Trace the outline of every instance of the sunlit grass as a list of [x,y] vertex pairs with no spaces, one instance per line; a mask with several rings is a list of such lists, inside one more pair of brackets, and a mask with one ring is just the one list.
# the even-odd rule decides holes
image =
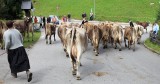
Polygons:
[[[159,5],[159,0],[95,0],[95,6],[96,20],[104,20],[115,21],[119,21],[128,22],[129,19],[131,19],[134,21],[148,21],[152,22],[156,20],[156,16]],[[44,16],[53,15],[57,15],[61,17],[61,16],[66,15],[69,13],[71,13],[71,17],[75,19],[82,19],[81,14],[84,12],[86,12],[89,19],[89,14],[92,7],[92,11],[94,11],[94,0],[32,0],[37,2],[34,3],[35,10],[34,15],[40,16],[40,15]],[[59,9],[57,11],[57,7],[58,5]],[[155,3],[151,5],[150,4],[150,3]]]

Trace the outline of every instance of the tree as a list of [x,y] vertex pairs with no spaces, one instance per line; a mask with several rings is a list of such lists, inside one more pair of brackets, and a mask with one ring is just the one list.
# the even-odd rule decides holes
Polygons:
[[0,11],[1,9],[0,14],[0,18],[3,19],[7,19],[5,20],[12,19],[16,19],[21,18],[23,14],[22,15],[21,4],[21,0],[0,0]]

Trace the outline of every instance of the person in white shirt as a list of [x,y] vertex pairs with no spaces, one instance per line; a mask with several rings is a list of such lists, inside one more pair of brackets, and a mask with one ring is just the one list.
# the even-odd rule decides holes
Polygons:
[[155,22],[153,25],[153,34],[156,34],[157,36],[159,29],[159,25]]
[[28,80],[29,83],[32,79],[32,73],[28,70],[30,69],[30,65],[27,53],[26,52],[24,47],[23,46],[23,38],[21,34],[18,30],[13,27],[13,21],[7,21],[6,24],[8,28],[9,29],[5,31],[3,37],[5,45],[5,49],[7,52],[8,56],[8,60],[11,71],[11,75],[15,78],[17,78],[17,73],[19,72],[26,71],[27,76]]

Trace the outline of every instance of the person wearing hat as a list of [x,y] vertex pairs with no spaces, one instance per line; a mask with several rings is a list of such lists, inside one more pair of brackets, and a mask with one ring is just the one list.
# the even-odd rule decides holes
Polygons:
[[21,34],[18,30],[13,27],[13,21],[7,21],[6,24],[8,28],[9,29],[5,31],[3,37],[5,45],[5,49],[8,55],[8,59],[9,65],[11,71],[11,75],[15,78],[17,78],[17,73],[19,72],[26,71],[27,76],[28,80],[29,83],[32,79],[32,73],[28,70],[30,69],[30,65],[29,61],[28,56],[23,45],[23,38]]

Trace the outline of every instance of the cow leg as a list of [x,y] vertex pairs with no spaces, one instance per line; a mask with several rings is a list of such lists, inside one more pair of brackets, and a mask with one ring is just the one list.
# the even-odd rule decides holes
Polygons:
[[133,47],[133,51],[135,51],[135,42],[134,40]]
[[117,45],[116,41],[114,41],[114,45],[115,49],[117,49]]
[[48,44],[48,34],[47,33],[45,38],[46,40],[46,44]]
[[77,56],[76,67],[77,71],[76,76],[77,74],[77,80],[81,80],[80,76],[79,69],[81,63],[80,62],[80,55]]
[[50,35],[49,37],[50,45],[51,43],[51,36],[53,35]]
[[95,54],[97,57],[99,53],[98,50],[98,46],[96,46],[95,49]]
[[119,41],[118,44],[119,42],[119,51],[121,51],[121,43],[123,42]]
[[29,31],[27,29],[27,37],[29,43]]
[[147,32],[147,27],[146,29],[146,34]]
[[54,36],[54,41],[56,41],[55,37],[55,33],[53,34]]
[[76,71],[75,67],[76,65],[76,61],[72,55],[71,54],[70,58],[72,65],[72,75],[76,75]]
[[33,35],[34,37],[33,31],[32,29],[32,42],[33,40]]
[[125,47],[127,47],[126,40],[124,37]]
[[128,49],[130,49],[131,43],[130,39],[129,41],[128,39]]

